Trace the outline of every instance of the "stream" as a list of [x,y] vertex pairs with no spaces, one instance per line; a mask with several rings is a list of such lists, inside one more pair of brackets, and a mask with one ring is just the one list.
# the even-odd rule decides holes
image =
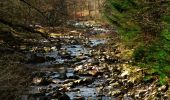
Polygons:
[[[94,48],[97,46],[105,44],[108,41],[105,39],[100,39],[88,38],[90,39],[83,38],[79,38],[75,37],[77,38],[63,38],[59,41],[62,46],[58,48],[54,45],[49,47],[45,47],[50,49],[50,51],[46,52],[35,52],[33,56],[32,54],[29,59],[33,59],[27,65],[32,66],[38,68],[38,71],[33,72],[33,81],[29,91],[28,91],[22,96],[22,100],[77,100],[114,100],[114,98],[110,97],[108,94],[107,83],[107,79],[109,75],[108,71],[105,67],[101,66],[100,66],[102,62],[103,57],[95,58],[97,57],[93,54],[97,52],[99,52]],[[41,49],[45,49],[44,48],[44,47],[33,47],[31,48]],[[55,37],[54,40],[55,42]],[[72,42],[75,41],[77,42]]]
[[[148,81],[143,81],[143,77],[145,74],[143,70],[135,66],[135,67],[129,64],[129,56],[133,51],[124,47],[119,44],[116,47],[116,44],[109,45],[109,49],[107,46],[112,40],[106,36],[107,37],[96,37],[98,33],[101,36],[107,34],[108,30],[101,27],[81,26],[85,24],[74,24],[77,30],[70,30],[69,34],[66,34],[66,36],[58,36],[58,34],[53,33],[53,37],[51,38],[52,44],[46,40],[36,40],[39,44],[32,45],[27,48],[25,46],[21,46],[23,51],[27,57],[26,58],[26,66],[33,68],[30,84],[31,84],[30,88],[26,91],[25,91],[21,97],[21,100],[141,100],[144,98],[148,98],[144,100],[151,100],[150,98],[157,98],[152,100],[168,100],[168,91],[169,85],[164,85],[162,86],[157,84],[158,80],[156,79]],[[84,31],[83,35],[79,32],[78,28],[85,28],[89,31]],[[75,33],[74,35],[70,35],[71,33]],[[110,47],[112,51],[110,53]]]

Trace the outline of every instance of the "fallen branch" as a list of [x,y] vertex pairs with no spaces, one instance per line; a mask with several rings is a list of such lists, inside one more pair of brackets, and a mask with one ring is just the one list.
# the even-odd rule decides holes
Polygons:
[[46,39],[49,40],[47,34],[48,33],[42,33],[44,32],[37,31],[33,28],[28,26],[22,25],[24,24],[19,24],[15,23],[15,24],[11,22],[7,21],[3,19],[0,19],[0,23],[1,23],[13,28],[13,29],[18,30],[18,28],[22,28],[24,30],[28,32],[34,33],[38,33],[39,34]]

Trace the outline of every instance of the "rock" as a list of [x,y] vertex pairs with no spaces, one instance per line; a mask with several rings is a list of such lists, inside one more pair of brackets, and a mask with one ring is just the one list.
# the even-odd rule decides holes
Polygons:
[[34,78],[33,79],[33,83],[37,85],[41,83],[43,79],[41,78],[36,77]]
[[75,96],[73,100],[85,100],[85,97],[81,96],[76,96],[76,98]]
[[94,79],[93,81],[93,78],[85,78],[85,80],[84,78],[82,82],[85,84],[89,84],[93,83]]
[[72,89],[71,92],[77,92],[81,90],[77,88],[78,89]]
[[58,78],[57,80],[58,76],[57,78],[53,78],[52,81],[55,85],[56,84],[60,83],[60,80]]
[[80,80],[75,80],[74,82],[74,86],[77,85],[79,85],[81,81],[82,84],[82,80],[78,79]]
[[142,99],[144,96],[145,93],[146,95],[147,90],[139,90],[137,91],[136,91],[134,96],[136,97],[134,98],[140,99],[138,98]]
[[43,48],[45,52],[50,52],[51,50],[51,48],[49,47],[45,47]]
[[66,72],[62,72],[62,74],[61,72],[58,78],[61,79],[67,79],[67,75]]
[[105,77],[103,78],[109,78],[109,74],[107,73],[106,72],[103,76]]
[[124,77],[128,75],[129,75],[129,71],[126,70],[119,76]]
[[169,100],[170,99],[170,95],[168,94],[164,94],[163,97],[164,100]]
[[40,88],[38,89],[40,93],[46,93],[47,91],[48,90],[44,88]]
[[71,100],[69,96],[64,93],[57,91],[52,94],[52,99],[63,100]]
[[102,73],[104,72],[100,72],[97,66],[92,66],[88,63],[86,64],[77,66],[77,68],[76,66],[74,70],[75,72],[75,73],[80,75],[87,76],[96,76],[104,74]]
[[130,97],[126,96],[125,96],[124,95],[123,100],[135,100]]
[[92,61],[90,65],[94,66],[95,65],[99,65],[101,63],[98,61],[96,59],[93,63]]
[[74,76],[69,76],[68,79],[77,79],[81,78],[77,75],[72,75]]
[[116,57],[107,57],[109,58],[105,58],[105,61],[110,64],[113,63],[114,63],[118,62],[118,58]]
[[110,86],[113,87],[119,87],[121,85],[117,82],[113,83],[111,83]]
[[[88,66],[87,69],[87,73],[90,75],[95,76],[99,75],[99,70],[97,66]],[[101,74],[101,73],[100,72],[100,74]]]
[[110,84],[114,82],[116,82],[116,80],[112,78],[107,78],[106,82],[104,83]]
[[92,70],[88,71],[88,75],[89,74],[93,76],[97,76],[98,72],[97,70]]
[[42,77],[37,77],[33,78],[33,84],[38,85],[48,85],[52,83],[52,80]]
[[94,79],[93,81],[93,78],[85,78],[83,79],[75,80],[73,83],[72,87],[74,87],[78,85],[87,85],[93,83]]
[[67,83],[76,81],[78,80],[72,79],[66,79],[63,83],[63,84],[67,84]]
[[76,59],[76,61],[86,60],[88,58],[85,56],[82,55],[78,56],[74,59]]
[[121,94],[121,90],[113,90],[115,91],[111,91],[109,94],[113,96],[117,96],[116,97],[120,95]]
[[169,86],[168,85],[164,85],[160,87],[159,86],[158,91],[166,92],[168,90]]
[[50,48],[52,49],[50,50],[55,51],[57,49],[56,46],[54,46]]
[[70,88],[72,84],[69,85],[65,84],[61,87],[62,88],[57,89],[63,92],[67,92],[70,91]]
[[47,60],[45,61],[54,61],[57,60],[53,57],[50,57],[48,56],[44,58]]
[[62,59],[70,59],[71,57],[70,53],[64,50],[65,51],[60,51],[59,54],[60,55]]
[[74,82],[70,82],[68,83],[63,85],[63,87],[74,87],[73,84],[74,86]]
[[79,72],[77,71],[83,70],[84,66],[83,68],[83,65],[78,65],[80,66],[75,67],[74,71]]

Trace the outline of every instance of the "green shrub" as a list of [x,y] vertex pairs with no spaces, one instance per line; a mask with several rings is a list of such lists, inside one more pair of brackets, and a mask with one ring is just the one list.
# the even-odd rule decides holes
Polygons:
[[135,51],[133,55],[134,59],[134,61],[138,66],[148,68],[149,71],[150,69],[150,75],[159,75],[160,82],[161,84],[165,83],[165,81],[166,77],[170,77],[169,72],[170,74],[170,48],[168,48],[170,45],[170,41],[168,41],[164,39],[165,40],[159,41],[149,46],[139,46]]
[[159,75],[161,85],[165,82],[165,77],[170,77],[168,73],[170,73],[170,11],[170,4],[169,0],[106,0],[105,5],[104,12],[103,12],[105,17],[117,30],[118,34],[119,34],[121,39],[129,44],[128,42],[130,42],[132,46],[136,45],[135,47],[135,51],[133,55],[134,59],[134,63],[135,63],[139,66],[147,68],[155,74],[153,75]]

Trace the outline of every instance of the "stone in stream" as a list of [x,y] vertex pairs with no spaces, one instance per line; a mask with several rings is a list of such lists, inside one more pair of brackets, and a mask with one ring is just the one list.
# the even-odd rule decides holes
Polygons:
[[57,78],[62,79],[67,79],[67,77],[66,72],[63,72],[59,74],[61,75]]
[[71,91],[71,89],[72,83],[68,84],[64,84],[61,88],[59,88],[60,91],[65,92]]
[[74,85],[73,83],[74,86],[83,85],[87,85],[92,83],[94,81],[90,78],[84,78],[86,79],[82,79],[74,81]]
[[69,76],[68,79],[77,79],[81,78],[77,75],[72,75],[74,76]]
[[82,76],[95,76],[96,77],[100,75],[103,75],[103,71],[99,71],[99,70],[98,66],[94,65],[92,67],[91,63],[86,63],[88,64],[76,66],[74,70],[74,73]]
[[98,71],[96,70],[89,70],[88,73],[89,75],[96,76],[98,75]]
[[88,63],[93,66],[94,65],[99,65],[99,61],[94,58],[91,59],[90,60],[89,58]]
[[85,97],[81,96],[76,96],[76,98],[75,96],[73,100],[85,100]]
[[52,95],[52,99],[63,100],[71,100],[70,97],[66,94],[62,92],[58,91],[54,92]]
[[51,84],[52,82],[52,80],[44,77],[35,77],[34,79],[33,77],[33,82],[31,82],[35,85],[46,85],[44,86]]
[[40,87],[39,89],[38,87],[38,91],[41,93],[45,93],[49,91],[50,90],[48,90],[45,88]]
[[64,81],[62,86],[65,87],[69,87],[73,88],[77,86],[84,85],[86,86],[93,83],[94,81],[94,79],[92,78],[85,78],[83,79],[77,79],[79,80],[72,79],[68,79]]
[[92,78],[85,78],[79,82],[81,83],[79,84],[86,84],[86,85],[90,84],[94,82],[94,79]]
[[57,60],[53,57],[46,56],[46,58],[45,56],[46,61],[53,61]]
[[125,96],[124,95],[123,100],[135,100],[130,97],[126,96]]
[[80,66],[75,67],[74,71],[79,71],[84,69],[84,66],[82,65],[78,65]]
[[113,90],[115,91],[110,91],[109,94],[113,96],[118,97],[120,94],[121,96],[121,90]]
[[31,82],[35,85],[41,86],[39,85],[45,86],[50,84],[53,83],[51,78],[48,77],[53,73],[47,72],[34,72],[32,76],[33,81]]
[[113,87],[120,87],[120,84],[117,82],[113,83],[111,83],[110,86]]
[[59,54],[60,55],[62,59],[70,59],[71,57],[70,53],[66,51],[60,51]]
[[81,90],[77,88],[73,88],[72,90],[71,88],[71,92],[79,92]]
[[87,58],[87,57],[83,55],[79,55],[74,59],[78,62],[79,62],[83,60],[86,60]]

